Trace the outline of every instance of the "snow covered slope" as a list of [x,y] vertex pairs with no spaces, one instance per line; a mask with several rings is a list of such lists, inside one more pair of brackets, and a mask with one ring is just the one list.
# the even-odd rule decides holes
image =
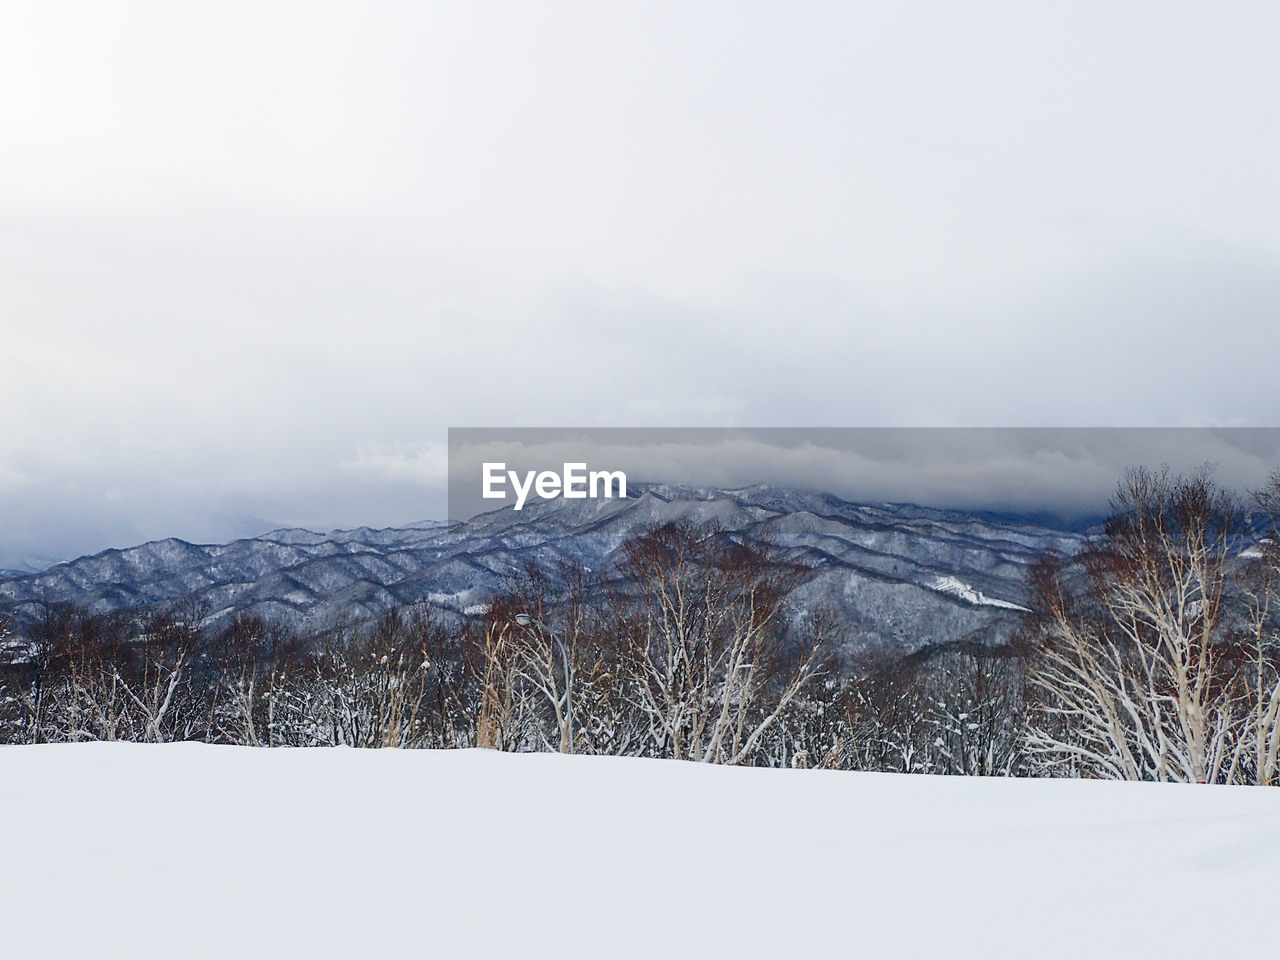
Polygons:
[[72,602],[100,612],[147,605],[164,606],[188,596],[197,598],[218,622],[242,612],[312,628],[338,619],[374,617],[395,605],[429,601],[448,616],[478,607],[529,561],[552,569],[560,560],[580,563],[595,571],[607,571],[625,539],[667,520],[713,521],[725,530],[775,544],[781,558],[811,571],[795,599],[800,607],[832,611],[858,643],[908,649],[975,636],[998,639],[1017,623],[1027,562],[1044,549],[1072,553],[1083,541],[1078,533],[1047,528],[1023,519],[930,509],[904,504],[854,504],[826,494],[764,485],[729,491],[641,484],[629,500],[536,501],[520,513],[504,508],[451,528],[432,523],[382,531],[364,528],[322,534],[288,529],[223,545],[195,545],[174,538],[88,556],[35,574],[0,580],[0,615],[36,621],[51,604]]
[[6,825],[0,896],[5,956],[25,958],[442,957],[806,958],[811,957],[1222,957],[1266,943],[1280,878],[1280,789],[1040,780],[1024,781],[709,767],[678,762],[461,751],[260,750],[200,745],[80,744],[0,748],[0,821]]

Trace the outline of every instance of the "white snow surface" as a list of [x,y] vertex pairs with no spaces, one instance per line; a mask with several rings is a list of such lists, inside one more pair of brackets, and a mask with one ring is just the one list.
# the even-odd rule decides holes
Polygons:
[[437,957],[984,957],[1219,957],[1245,944],[1256,920],[1273,916],[1280,879],[1280,789],[943,777],[710,767],[681,762],[464,751],[368,751],[94,743],[0,748],[0,821],[6,825],[0,888],[6,956],[18,958]]
[[933,586],[936,590],[956,596],[974,605],[985,605],[1023,611],[1028,608],[1006,601],[989,597],[955,577],[950,575],[934,577]]

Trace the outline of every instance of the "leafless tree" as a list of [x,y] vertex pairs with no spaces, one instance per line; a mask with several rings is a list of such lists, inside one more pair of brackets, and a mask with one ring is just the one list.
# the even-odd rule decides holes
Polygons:
[[629,698],[646,725],[656,755],[712,762],[737,764],[749,762],[767,734],[813,675],[823,639],[819,633],[800,645],[787,645],[783,609],[786,593],[785,573],[757,546],[728,541],[715,530],[702,530],[687,525],[669,524],[626,543],[623,575],[634,592],[618,620],[624,650],[620,667],[627,672]]
[[1028,736],[1028,747],[1044,765],[1089,775],[1118,778],[1215,782],[1229,777],[1241,729],[1236,702],[1239,678],[1227,601],[1230,570],[1240,547],[1241,511],[1235,499],[1215,485],[1206,470],[1187,477],[1135,468],[1121,482],[1103,537],[1084,557],[1078,587],[1069,584],[1070,568],[1050,557],[1036,566],[1031,579],[1039,647],[1031,682],[1040,695],[1039,719]]
[[1233,778],[1268,785],[1280,784],[1280,594],[1280,472],[1272,474],[1267,485],[1255,493],[1254,542],[1244,551],[1243,594],[1247,611],[1247,628],[1243,647],[1247,651],[1241,671],[1244,679],[1242,728],[1236,752],[1232,760]]

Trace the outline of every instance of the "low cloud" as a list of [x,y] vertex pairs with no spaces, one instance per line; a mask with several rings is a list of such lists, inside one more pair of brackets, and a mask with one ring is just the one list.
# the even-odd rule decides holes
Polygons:
[[557,469],[562,462],[586,462],[591,469],[624,469],[631,481],[727,488],[769,483],[826,491],[859,502],[894,501],[932,506],[1055,515],[1069,521],[1103,514],[1123,472],[1133,466],[1167,467],[1185,473],[1209,464],[1222,483],[1243,493],[1262,485],[1280,465],[1280,429],[1078,429],[1034,428],[694,429],[458,430],[451,433],[450,516],[456,519],[494,507],[478,498],[482,461],[502,461],[515,470]]

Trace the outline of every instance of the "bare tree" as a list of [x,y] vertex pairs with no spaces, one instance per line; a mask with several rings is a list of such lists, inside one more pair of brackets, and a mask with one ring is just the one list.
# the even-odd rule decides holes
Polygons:
[[787,645],[784,625],[785,575],[758,546],[729,542],[716,531],[669,524],[625,544],[624,575],[634,593],[620,617],[629,695],[647,726],[655,754],[709,762],[738,764],[750,761],[767,733],[814,674],[823,636],[818,634],[797,645]]
[[1245,690],[1242,698],[1245,714],[1236,753],[1233,757],[1233,777],[1267,785],[1280,784],[1280,597],[1276,594],[1280,586],[1280,472],[1272,474],[1267,485],[1255,494],[1255,504],[1259,508],[1254,531],[1255,542],[1243,553],[1247,562],[1243,574],[1246,585],[1242,591],[1248,612],[1245,646],[1248,653],[1242,668]]
[[1089,775],[1129,779],[1217,782],[1228,776],[1240,727],[1235,706],[1238,678],[1225,602],[1230,563],[1239,551],[1240,509],[1234,498],[1214,485],[1206,470],[1187,477],[1135,468],[1122,480],[1102,540],[1084,556],[1080,590],[1068,583],[1070,569],[1050,558],[1036,566],[1031,579],[1039,647],[1031,682],[1040,695],[1039,721],[1029,733],[1028,748],[1046,765]]

